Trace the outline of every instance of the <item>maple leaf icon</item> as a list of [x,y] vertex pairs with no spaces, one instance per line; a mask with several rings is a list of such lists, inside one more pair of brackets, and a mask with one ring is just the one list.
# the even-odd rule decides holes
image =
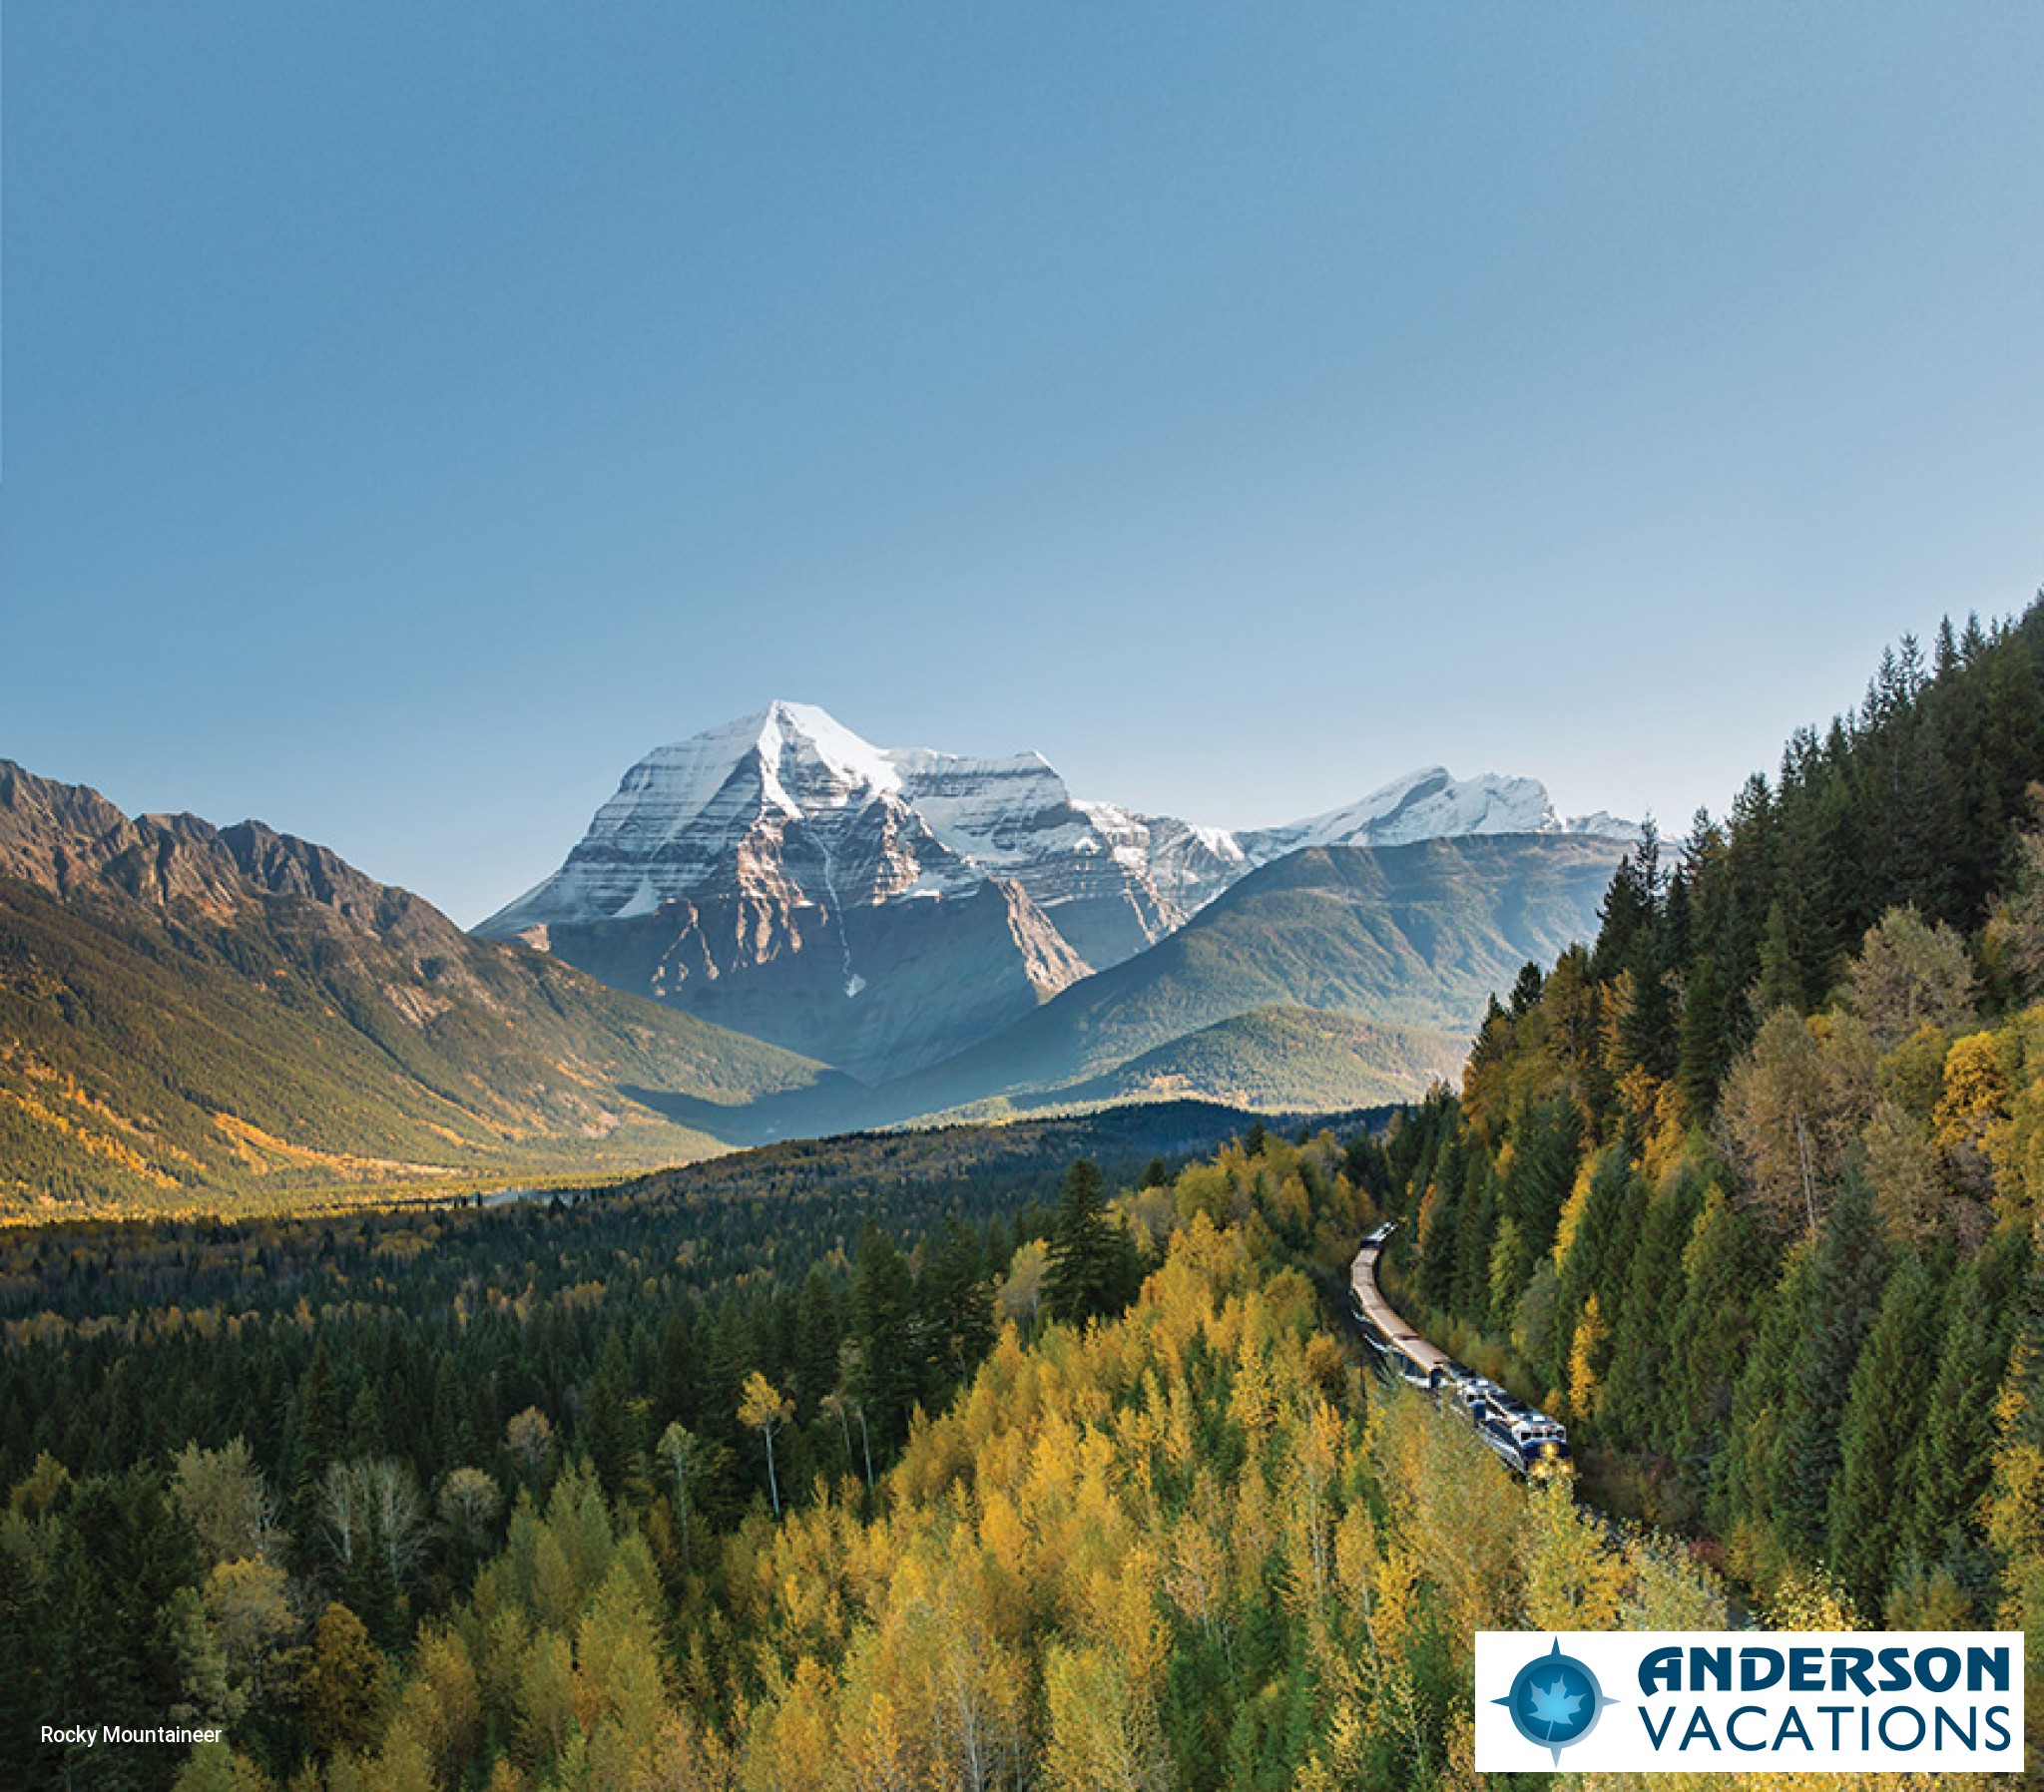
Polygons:
[[1563,1749],[1584,1739],[1596,1723],[1603,1707],[1619,1702],[1603,1695],[1593,1671],[1580,1660],[1563,1654],[1558,1636],[1547,1654],[1526,1661],[1514,1677],[1508,1695],[1489,1701],[1505,1708],[1520,1736],[1550,1752],[1558,1765]]
[[1546,1724],[1551,1727],[1566,1727],[1583,1701],[1583,1693],[1569,1693],[1564,1679],[1558,1678],[1545,1689],[1536,1685],[1532,1689],[1530,1716],[1532,1721]]

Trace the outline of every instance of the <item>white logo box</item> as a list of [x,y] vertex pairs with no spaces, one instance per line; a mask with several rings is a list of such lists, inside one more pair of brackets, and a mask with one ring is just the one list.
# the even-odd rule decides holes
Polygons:
[[[1476,1638],[1475,1765],[1479,1772],[1838,1772],[1860,1770],[2016,1772],[2023,1768],[2024,1658],[2022,1632],[1479,1632]],[[1522,1668],[1554,1651],[1590,1670],[1605,1701],[1592,1728],[1559,1750],[1521,1734],[1506,1701]]]

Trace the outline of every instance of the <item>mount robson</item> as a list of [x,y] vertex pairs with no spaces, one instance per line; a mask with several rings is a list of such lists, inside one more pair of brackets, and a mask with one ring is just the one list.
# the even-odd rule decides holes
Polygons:
[[1143,1100],[1199,1099],[1262,1112],[1324,1112],[1410,1098],[1457,1069],[1492,994],[1588,933],[1633,826],[1604,814],[1565,822],[1534,779],[1418,771],[1342,809],[1282,826],[1235,833],[1076,798],[1040,756],[988,760],[872,747],[816,707],[780,702],[642,759],[555,874],[468,934],[419,896],[375,881],[325,849],[251,820],[222,828],[188,815],[130,817],[95,792],[0,762],[0,1206],[22,1211],[218,1205],[340,1187],[622,1172],[779,1138],[937,1119],[990,1119]]

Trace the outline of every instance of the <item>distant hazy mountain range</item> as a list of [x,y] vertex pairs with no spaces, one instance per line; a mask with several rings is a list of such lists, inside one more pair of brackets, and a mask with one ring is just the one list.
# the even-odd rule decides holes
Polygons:
[[1309,847],[1249,874],[1175,933],[1142,953],[1067,990],[1004,1032],[882,1092],[897,1112],[927,1113],[1005,1095],[1025,1106],[1117,1094],[1264,1095],[1245,1105],[1302,1108],[1305,1084],[1336,1086],[1353,1104],[1400,1099],[1457,1070],[1491,992],[1504,993],[1527,960],[1550,963],[1569,942],[1589,932],[1622,845],[1600,837],[1515,834],[1425,841],[1383,848]]
[[418,895],[377,883],[326,850],[252,821],[221,829],[189,815],[128,817],[91,789],[44,780],[0,759],[0,1212],[53,1202],[188,1204],[256,1192],[433,1175],[603,1174],[748,1142],[947,1116],[989,1116],[1190,1097],[1275,1112],[1349,1109],[1411,1097],[1456,1068],[1488,994],[1591,931],[1627,826],[1602,815],[1564,823],[1534,780],[1418,772],[1339,812],[1283,827],[1233,833],[1075,799],[1042,759],[979,760],[871,748],[817,710],[778,704],[642,761],[554,877],[468,936]]
[[[814,706],[781,702],[649,755],[631,769],[557,872],[479,927],[480,934],[539,946],[611,984],[830,1063],[872,1083],[919,1071],[978,1044],[1070,989],[1145,952],[1258,868],[1307,848],[1368,848],[1479,834],[1596,843],[1570,861],[1611,863],[1636,826],[1604,814],[1563,821],[1539,781],[1491,774],[1460,782],[1438,766],[1417,771],[1337,811],[1280,826],[1236,833],[1077,798],[1038,754],[996,760],[872,746]],[[1434,1023],[1466,1031],[1488,989],[1430,1009]]]

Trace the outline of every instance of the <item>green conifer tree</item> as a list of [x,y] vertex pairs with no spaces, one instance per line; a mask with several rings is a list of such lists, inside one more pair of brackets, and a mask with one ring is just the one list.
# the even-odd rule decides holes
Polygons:
[[1863,1610],[1875,1610],[1898,1562],[1898,1545],[1911,1489],[1906,1467],[1930,1390],[1925,1373],[1923,1340],[1932,1333],[1937,1289],[1923,1263],[1911,1254],[1899,1262],[1884,1291],[1880,1311],[1853,1373],[1840,1421],[1840,1468],[1831,1492],[1826,1523],[1826,1562]]
[[917,1304],[929,1334],[927,1393],[933,1403],[966,1380],[991,1347],[994,1336],[992,1284],[984,1269],[981,1236],[949,1215],[919,1283]]
[[1813,1265],[1809,1304],[1785,1393],[1785,1419],[1776,1488],[1776,1516],[1783,1531],[1812,1558],[1823,1549],[1829,1495],[1841,1461],[1840,1421],[1852,1373],[1878,1310],[1887,1268],[1868,1190],[1860,1177],[1849,1176],[1826,1215]]
[[1663,1450],[1669,1447],[1663,1432],[1662,1394],[1673,1368],[1670,1338],[1679,1309],[1685,1252],[1704,1198],[1705,1180],[1699,1169],[1686,1167],[1646,1204],[1640,1235],[1622,1296],[1605,1309],[1616,1314],[1609,1351],[1602,1415],[1608,1427],[1618,1435]]
[[1098,1166],[1086,1159],[1075,1160],[1066,1175],[1047,1248],[1048,1260],[1043,1289],[1043,1309],[1051,1319],[1073,1325],[1119,1313],[1134,1298],[1140,1284],[1140,1265],[1132,1240],[1106,1213],[1106,1186]]
[[2020,1310],[2017,1294],[2028,1271],[2027,1235],[2008,1227],[1995,1235],[1953,1278],[1923,1426],[1912,1461],[1913,1505],[1900,1541],[1903,1552],[1929,1565],[1965,1548],[1967,1529],[1992,1471],[1993,1400],[2008,1368]]
[[1790,1394],[1795,1382],[1798,1350],[1808,1322],[1814,1275],[1815,1239],[1804,1238],[1792,1248],[1779,1284],[1768,1299],[1756,1337],[1735,1384],[1722,1453],[1712,1487],[1712,1514],[1721,1535],[1746,1520],[1772,1523],[1784,1477],[1783,1449]]
[[851,1296],[852,1334],[857,1346],[853,1395],[860,1404],[875,1453],[885,1461],[905,1442],[910,1414],[923,1381],[920,1341],[913,1319],[913,1283],[910,1267],[890,1238],[875,1225],[866,1226],[854,1268]]
[[1490,1327],[1490,1259],[1497,1226],[1497,1180],[1491,1154],[1478,1144],[1469,1154],[1458,1218],[1452,1301],[1453,1311],[1481,1330]]

